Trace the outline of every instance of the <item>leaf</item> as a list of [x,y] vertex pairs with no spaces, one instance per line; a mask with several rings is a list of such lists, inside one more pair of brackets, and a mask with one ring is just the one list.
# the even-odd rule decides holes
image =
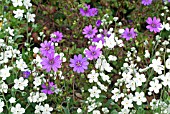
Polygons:
[[63,107],[65,114],[70,114],[70,112],[68,108]]

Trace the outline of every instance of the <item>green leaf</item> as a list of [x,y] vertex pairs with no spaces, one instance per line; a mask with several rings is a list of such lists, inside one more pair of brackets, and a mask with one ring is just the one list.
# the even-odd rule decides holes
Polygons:
[[68,108],[63,107],[65,114],[70,114],[70,112]]

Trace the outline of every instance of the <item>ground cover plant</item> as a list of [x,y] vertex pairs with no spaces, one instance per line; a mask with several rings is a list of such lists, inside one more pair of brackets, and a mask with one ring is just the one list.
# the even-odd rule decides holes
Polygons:
[[46,0],[0,0],[0,114],[170,114],[170,24],[170,0]]

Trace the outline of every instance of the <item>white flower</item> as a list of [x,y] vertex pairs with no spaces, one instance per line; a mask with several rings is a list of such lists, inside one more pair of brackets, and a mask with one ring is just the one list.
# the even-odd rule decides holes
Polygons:
[[120,110],[122,111],[117,114],[129,114],[130,110],[128,109],[123,108],[123,109]]
[[0,85],[0,92],[2,93],[4,93],[2,92],[7,93],[8,89],[8,85],[4,82],[1,82]]
[[122,34],[124,31],[124,29],[119,29],[118,33],[119,31],[119,34]]
[[30,7],[33,5],[29,2],[31,2],[31,0],[24,0],[23,3],[27,10],[29,6]]
[[93,110],[93,113],[91,114],[101,114],[99,110]]
[[13,36],[14,36],[14,32],[13,34],[14,30],[15,29],[11,29],[9,26],[7,30],[6,28],[7,33],[8,31],[10,35]]
[[51,107],[49,107],[49,104],[45,104],[43,108],[42,109],[42,114],[52,114],[50,112],[54,109]]
[[33,84],[37,87],[37,86],[41,85],[42,79],[41,81],[41,77],[35,77],[34,80]]
[[98,78],[99,74],[94,71],[96,70],[92,70],[90,75],[89,73],[87,76],[89,79],[90,84],[91,83],[96,82],[98,82]]
[[109,113],[109,111],[107,107],[103,108],[102,109],[103,113],[105,114]]
[[165,63],[166,68],[169,69],[170,69],[170,58],[168,58]]
[[170,26],[169,23],[164,24],[166,23],[164,21],[162,25],[161,23],[161,28],[158,29],[161,30],[166,29],[168,32],[170,30]]
[[126,87],[132,90],[133,91],[137,90],[136,89],[136,85],[135,81],[131,80],[126,84]]
[[34,22],[35,21],[34,17],[35,19],[35,14],[32,14],[28,12],[27,13],[25,16],[27,18],[28,22]]
[[160,82],[157,80],[153,80],[155,81],[150,81],[150,83],[149,83],[151,87],[149,87],[149,91],[152,92],[153,90],[156,94],[159,93],[159,89],[163,88],[162,87],[162,85],[158,83]]
[[11,0],[14,7],[20,6],[24,5],[22,3],[22,0]]
[[11,112],[14,114],[21,114],[25,113],[25,109],[21,107],[22,106],[18,103],[17,102],[16,106],[11,108]]
[[124,107],[126,109],[134,107],[133,106],[132,102],[134,102],[130,99],[124,98],[122,102],[121,103]]
[[22,19],[24,11],[24,10],[17,9],[16,12],[14,9],[13,13],[16,15],[14,17],[18,19]]
[[122,78],[125,82],[129,82],[131,80],[132,76],[129,72],[127,73],[123,72],[122,75],[123,78]]
[[142,86],[142,82],[146,82],[146,79],[144,74],[142,74],[136,73],[136,78],[133,78],[134,82],[135,80],[136,86]]
[[25,88],[28,84],[28,80],[26,78],[25,81],[23,77],[18,78],[20,79],[15,79],[14,81],[15,85],[14,83],[14,88],[17,89],[24,90],[24,86]]
[[21,70],[21,71],[25,71],[27,67],[26,63],[22,60],[24,59],[19,59],[21,60],[16,60],[17,68]]
[[43,107],[42,105],[37,105],[36,104],[34,113],[37,114],[41,114],[41,109],[42,111]]
[[115,37],[115,34],[114,33],[112,34],[111,35],[108,39],[108,37],[105,37],[105,42],[104,46],[106,46],[110,49],[113,49],[116,45],[117,44],[114,37]]
[[152,110],[158,108],[159,104],[159,100],[153,99],[152,100],[150,103],[151,108]]
[[10,74],[9,69],[5,68],[3,69],[1,69],[0,72],[0,77],[2,77],[2,80],[6,80],[6,78],[10,76]]
[[112,82],[108,79],[111,78],[109,76],[104,74],[105,73],[100,73],[100,75],[103,81],[107,81],[108,83]]
[[170,72],[168,72],[169,73],[166,73],[165,77],[163,74],[161,77],[162,83],[165,87],[166,86],[168,85],[170,89]]
[[35,47],[34,46],[33,52],[36,54],[39,52],[39,48]]
[[78,114],[81,113],[82,113],[82,109],[80,108],[78,108],[77,111]]
[[158,74],[162,74],[162,70],[164,70],[164,66],[162,65],[161,64],[161,58],[159,56],[158,59],[154,59],[152,60],[152,64],[149,65],[149,67],[152,67],[156,73],[157,72]]
[[94,97],[99,98],[99,94],[101,93],[101,89],[100,91],[96,86],[93,86],[92,89],[88,89],[88,90],[90,93],[90,97]]
[[[101,71],[105,70],[108,72],[112,72],[110,71],[114,69],[110,66],[109,62],[108,64],[105,58],[102,62]],[[102,70],[102,69],[103,69],[104,70]]]
[[106,92],[107,92],[108,87],[106,86],[105,86],[98,81],[97,84],[100,88],[102,90]]
[[141,102],[146,102],[147,100],[144,95],[144,92],[138,93],[140,92],[135,92],[135,98],[134,96],[133,101],[136,101],[137,105],[141,105],[143,103]]
[[3,107],[5,106],[3,101],[0,100],[0,113],[3,112]]
[[116,101],[114,102],[117,102],[119,98],[124,97],[124,94],[120,92],[120,90],[116,88],[113,88],[115,89],[111,91],[113,94],[114,95],[110,98]]
[[145,58],[150,58],[150,54],[148,50],[145,50],[145,56],[144,54]]
[[112,55],[108,55],[110,56],[108,57],[109,61],[116,61],[117,59],[117,57]]
[[16,102],[16,98],[12,97],[9,99],[9,101],[11,104]]

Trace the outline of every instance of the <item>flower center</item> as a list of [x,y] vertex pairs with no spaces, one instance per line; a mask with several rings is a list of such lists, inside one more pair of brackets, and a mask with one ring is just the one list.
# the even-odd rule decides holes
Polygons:
[[50,59],[52,60],[49,60],[49,64],[52,65],[54,64],[54,59]]
[[154,28],[156,28],[156,25],[153,23],[150,25]]
[[78,62],[77,60],[76,65],[80,67],[81,66],[81,62],[79,60]]
[[46,46],[45,49],[47,51],[50,49],[49,46]]
[[91,30],[87,33],[90,35],[94,32]]
[[95,53],[97,52],[93,51],[91,53],[93,56],[97,54]]
[[133,35],[130,33],[128,33],[127,36],[131,37]]

